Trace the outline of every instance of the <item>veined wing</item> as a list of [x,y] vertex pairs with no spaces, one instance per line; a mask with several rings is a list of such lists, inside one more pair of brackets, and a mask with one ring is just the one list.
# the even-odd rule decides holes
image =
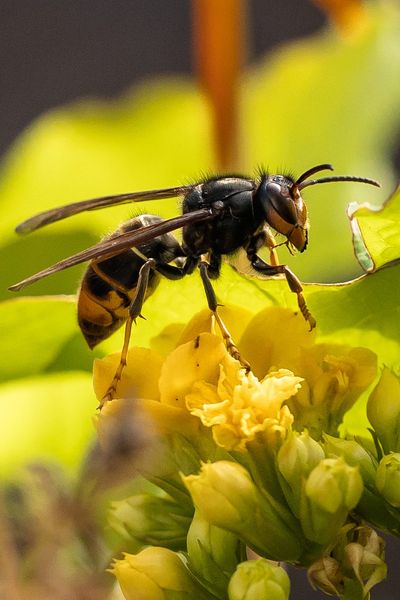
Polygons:
[[175,230],[187,225],[203,221],[212,220],[217,214],[206,208],[184,214],[174,218],[129,232],[122,233],[121,235],[103,241],[63,260],[9,287],[9,291],[18,291],[39,280],[60,271],[64,270],[81,263],[95,259],[100,261],[108,258],[130,248],[149,241],[159,236]]
[[66,205],[47,210],[31,217],[19,224],[16,228],[16,232],[20,234],[28,233],[47,225],[80,213],[86,211],[97,210],[102,208],[125,203],[164,199],[179,196],[193,189],[197,184],[161,189],[107,196],[81,201]]

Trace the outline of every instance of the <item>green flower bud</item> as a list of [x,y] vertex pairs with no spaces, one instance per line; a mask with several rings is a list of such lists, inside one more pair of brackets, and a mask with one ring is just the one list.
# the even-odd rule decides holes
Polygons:
[[193,580],[180,556],[171,550],[157,547],[148,547],[136,555],[125,554],[123,559],[115,561],[110,570],[116,577],[126,600],[176,600],[193,600],[193,598],[204,600],[211,599],[210,595]]
[[212,525],[197,511],[196,511],[189,529],[187,537],[187,550],[190,568],[200,580],[208,583],[218,597],[224,597],[229,580],[236,567],[239,560],[239,541],[236,535],[228,531]]
[[384,368],[378,383],[370,395],[367,406],[367,415],[372,426],[375,431],[386,455],[390,452],[400,452],[400,378],[393,373],[390,369]]
[[358,466],[364,483],[364,489],[363,494],[357,506],[357,514],[367,521],[379,528],[390,532],[397,536],[400,534],[400,521],[396,516],[395,512],[391,510],[384,498],[377,488],[376,483],[376,470],[378,464],[373,453],[374,449],[369,445],[367,440],[359,438],[357,442],[354,440],[346,440],[324,435],[326,453],[332,455],[342,456],[350,466]]
[[229,600],[259,600],[263,599],[274,600],[288,600],[290,591],[290,580],[285,570],[281,567],[261,558],[261,559],[243,562],[238,566],[229,583],[228,590],[228,596]]
[[277,463],[279,471],[283,477],[284,481],[283,489],[288,502],[293,512],[298,516],[300,507],[300,499],[303,489],[303,483],[310,473],[319,463],[325,456],[324,452],[320,444],[313,439],[306,430],[300,434],[294,431],[285,441],[280,448],[277,457]]
[[256,486],[247,470],[239,464],[229,461],[220,461],[210,464],[203,464],[200,474],[183,477],[184,482],[189,490],[196,508],[201,512],[204,518],[214,525],[235,533],[248,545],[258,553],[274,560],[295,560],[299,557],[304,540],[297,522],[287,507],[270,497],[266,491],[260,491]]
[[313,470],[307,479],[302,497],[300,518],[304,533],[309,540],[322,544],[326,544],[332,540],[347,518],[348,512],[356,506],[363,492],[363,484],[362,479],[357,468],[347,465],[343,458],[331,458],[322,460]]
[[372,459],[370,452],[361,444],[362,440],[360,439],[357,441],[338,438],[325,434],[324,437],[325,445],[324,445],[327,455],[342,456],[348,465],[353,466],[358,466],[364,483],[374,485],[375,481],[375,474],[376,468]]
[[180,505],[164,494],[157,496],[148,494],[138,494],[121,501],[113,502],[110,510],[109,521],[112,527],[125,538],[130,540],[135,539],[143,545],[153,545],[166,547],[176,550],[186,550],[186,538],[191,519],[191,514],[187,512],[184,505]]
[[388,503],[397,508],[400,508],[400,453],[392,453],[383,457],[378,466],[376,474],[376,485],[379,491]]

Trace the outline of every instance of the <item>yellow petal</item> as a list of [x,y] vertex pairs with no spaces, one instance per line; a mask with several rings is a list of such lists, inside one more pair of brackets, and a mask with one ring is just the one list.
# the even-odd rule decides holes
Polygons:
[[[158,388],[158,380],[160,375],[163,358],[152,350],[144,348],[133,347],[128,350],[127,365],[123,371],[122,377],[117,388],[117,397],[126,398],[140,398],[158,399],[159,395]],[[95,394],[99,401],[103,398],[113,378],[119,363],[120,357],[120,353],[115,353],[104,358],[95,360],[93,370],[93,383]]]
[[178,347],[168,356],[163,365],[159,381],[160,397],[161,402],[172,406],[185,407],[185,397],[191,392],[193,385],[196,381],[205,381],[211,383],[217,383],[219,375],[219,365],[223,360],[227,353],[224,343],[217,337],[208,333],[203,333],[193,340]]
[[125,554],[124,559],[114,561],[111,571],[116,577],[127,600],[164,600],[168,597],[195,598],[198,591],[189,573],[179,555],[171,550],[153,546],[146,548],[137,554]]
[[150,418],[152,424],[158,433],[164,435],[178,433],[183,433],[186,437],[191,438],[201,435],[201,424],[199,420],[193,416],[185,409],[178,407],[168,405],[157,401],[145,399],[141,399],[137,401],[138,409]]
[[301,378],[294,376],[290,371],[283,369],[268,375],[261,383],[252,372],[246,373],[239,363],[228,356],[220,368],[220,375],[217,385],[211,383],[197,382],[193,385],[192,392],[186,396],[186,404],[189,411],[200,418],[204,426],[212,428],[214,440],[218,445],[230,450],[244,450],[247,442],[252,441],[259,432],[266,432],[265,439],[268,443],[269,439],[276,441],[277,437],[284,437],[291,426],[294,419],[287,407],[282,407],[282,403],[297,392],[300,386]]
[[229,406],[229,400],[221,400],[217,393],[214,385],[203,382],[195,382],[192,393],[186,396],[186,405],[190,413],[200,418],[203,424],[209,427],[226,421],[226,417],[223,410]]
[[164,600],[164,593],[153,580],[150,574],[142,572],[131,566],[127,560],[121,560],[115,562],[111,571],[115,576],[117,578],[124,596],[126,600],[137,600],[137,593],[140,589],[142,600]]
[[236,427],[231,424],[225,424],[223,425],[218,425],[213,428],[213,437],[217,445],[228,450],[233,451],[237,451],[241,452],[245,450],[248,439],[243,437],[238,431]]
[[164,327],[161,332],[150,340],[150,345],[151,349],[155,351],[162,356],[166,356],[177,346],[181,336],[185,325],[181,323],[172,323]]
[[302,316],[282,307],[269,307],[255,315],[246,328],[238,345],[241,352],[250,363],[254,374],[261,379],[272,367],[275,369],[283,367],[297,373],[297,365],[300,354],[302,348],[309,348],[315,342],[315,330],[309,332],[309,327]]
[[[218,306],[218,313],[224,322],[231,335],[235,342],[239,340],[245,328],[252,318],[252,313],[242,307],[231,305]],[[213,319],[212,312],[208,309],[204,309],[196,314],[189,322],[181,333],[178,344],[183,344],[195,338],[201,333],[205,332],[219,334],[219,330]]]

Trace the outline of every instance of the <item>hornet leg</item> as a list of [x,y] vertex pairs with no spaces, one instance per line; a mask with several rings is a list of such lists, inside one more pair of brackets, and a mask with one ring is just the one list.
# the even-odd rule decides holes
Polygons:
[[253,268],[260,273],[271,276],[279,274],[284,274],[290,289],[293,292],[297,295],[297,300],[299,308],[305,320],[309,323],[310,331],[316,327],[316,321],[310,312],[308,308],[302,293],[303,289],[300,281],[294,273],[285,265],[269,265],[256,255],[247,254]]
[[99,407],[100,410],[106,402],[113,399],[115,396],[118,384],[122,376],[123,370],[127,363],[127,356],[131,334],[132,325],[141,314],[141,310],[145,299],[149,278],[150,272],[155,269],[156,263],[154,259],[148,259],[143,265],[140,270],[135,295],[129,307],[129,315],[126,322],[123,346],[121,353],[120,361],[111,383],[105,394],[101,400]]
[[210,310],[211,310],[223,337],[227,350],[231,356],[240,362],[247,372],[250,370],[250,366],[248,362],[241,358],[239,351],[234,342],[226,326],[218,313],[218,305],[217,300],[208,272],[208,262],[202,259],[199,263],[199,269],[208,304]]

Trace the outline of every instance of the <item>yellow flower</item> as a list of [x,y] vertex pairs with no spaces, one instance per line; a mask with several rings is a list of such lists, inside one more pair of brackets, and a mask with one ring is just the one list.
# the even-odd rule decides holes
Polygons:
[[[258,433],[262,432],[266,440],[271,443],[284,437],[294,421],[288,407],[283,405],[286,400],[297,393],[302,379],[284,368],[268,374],[260,382],[252,372],[246,373],[241,364],[229,355],[221,338],[210,333],[198,333],[195,338],[178,346],[164,360],[153,351],[140,348],[132,348],[128,355],[128,364],[124,371],[118,390],[123,395],[136,398],[136,406],[148,411],[157,428],[163,429],[162,420],[171,417],[170,412],[174,409],[176,430],[180,430],[178,421],[182,420],[182,428],[186,430],[189,425],[193,429],[189,416],[199,418],[202,424],[212,428],[214,439],[218,445],[227,449],[244,450],[247,442],[253,440]],[[95,362],[95,389],[100,398],[118,363],[118,354]],[[203,315],[199,315],[199,322],[194,319],[190,328],[192,332],[204,325]],[[115,400],[104,407],[103,412],[106,416],[120,402]],[[154,401],[161,406],[157,410]]]
[[[252,371],[247,374],[228,353],[220,336],[213,333],[215,329],[207,311],[199,313],[188,324],[182,333],[177,347],[164,358],[153,351],[139,348],[130,350],[127,364],[117,389],[118,397],[152,400],[163,405],[180,409],[183,421],[188,411],[212,431],[215,442],[221,447],[231,450],[244,450],[248,442],[262,436],[269,446],[284,438],[291,427],[299,431],[307,429],[315,439],[320,439],[322,432],[335,435],[345,413],[372,381],[376,373],[376,356],[370,350],[330,344],[315,344],[315,332],[309,332],[303,318],[287,309],[275,307],[260,312],[249,321],[249,315],[235,308],[225,309],[230,329],[234,327],[239,349],[243,358],[251,363]],[[95,363],[95,388],[97,396],[101,398],[108,386],[118,363],[118,354]]]
[[361,394],[375,378],[377,369],[377,357],[373,352],[366,348],[329,344],[318,344],[303,352],[298,363],[296,372],[304,378],[305,382],[296,398],[287,402],[295,417],[296,427],[300,432],[306,426],[315,439],[320,439],[322,432],[333,435],[337,434],[337,430],[342,421],[345,414],[354,404]]
[[[158,353],[146,348],[131,347],[128,353],[127,364],[117,388],[118,398],[139,398],[158,399],[159,396],[158,385],[163,359]],[[95,393],[98,400],[101,401],[108,388],[118,366],[120,358],[120,353],[115,353],[104,358],[95,360],[93,368],[93,384]]]
[[245,329],[238,345],[240,350],[251,365],[253,371],[260,379],[271,370],[282,368],[289,369],[298,376],[304,379],[300,391],[287,402],[294,417],[294,426],[299,432],[307,428],[314,439],[320,439],[323,431],[335,435],[345,413],[351,408],[362,393],[375,379],[377,367],[377,357],[371,350],[336,344],[315,344],[315,331],[309,332],[302,316],[280,307],[266,308],[254,316]]
[[111,571],[117,579],[126,600],[162,600],[174,597],[189,600],[195,598],[203,599],[210,598],[208,594],[197,585],[190,575],[179,555],[169,549],[157,547],[149,547],[136,554],[125,554],[123,559],[114,561]]
[[300,386],[301,378],[295,376],[289,371],[283,369],[269,374],[260,382],[252,372],[246,373],[238,361],[226,355],[224,363],[220,367],[220,374],[217,384],[200,381],[194,383],[191,393],[186,396],[186,406],[191,413],[199,417],[204,425],[212,428],[214,438],[217,444],[229,450],[244,450],[248,441],[253,441],[258,433],[262,431],[267,440],[274,441],[277,437],[284,438],[294,419],[287,406],[281,406],[289,397],[297,393]]

